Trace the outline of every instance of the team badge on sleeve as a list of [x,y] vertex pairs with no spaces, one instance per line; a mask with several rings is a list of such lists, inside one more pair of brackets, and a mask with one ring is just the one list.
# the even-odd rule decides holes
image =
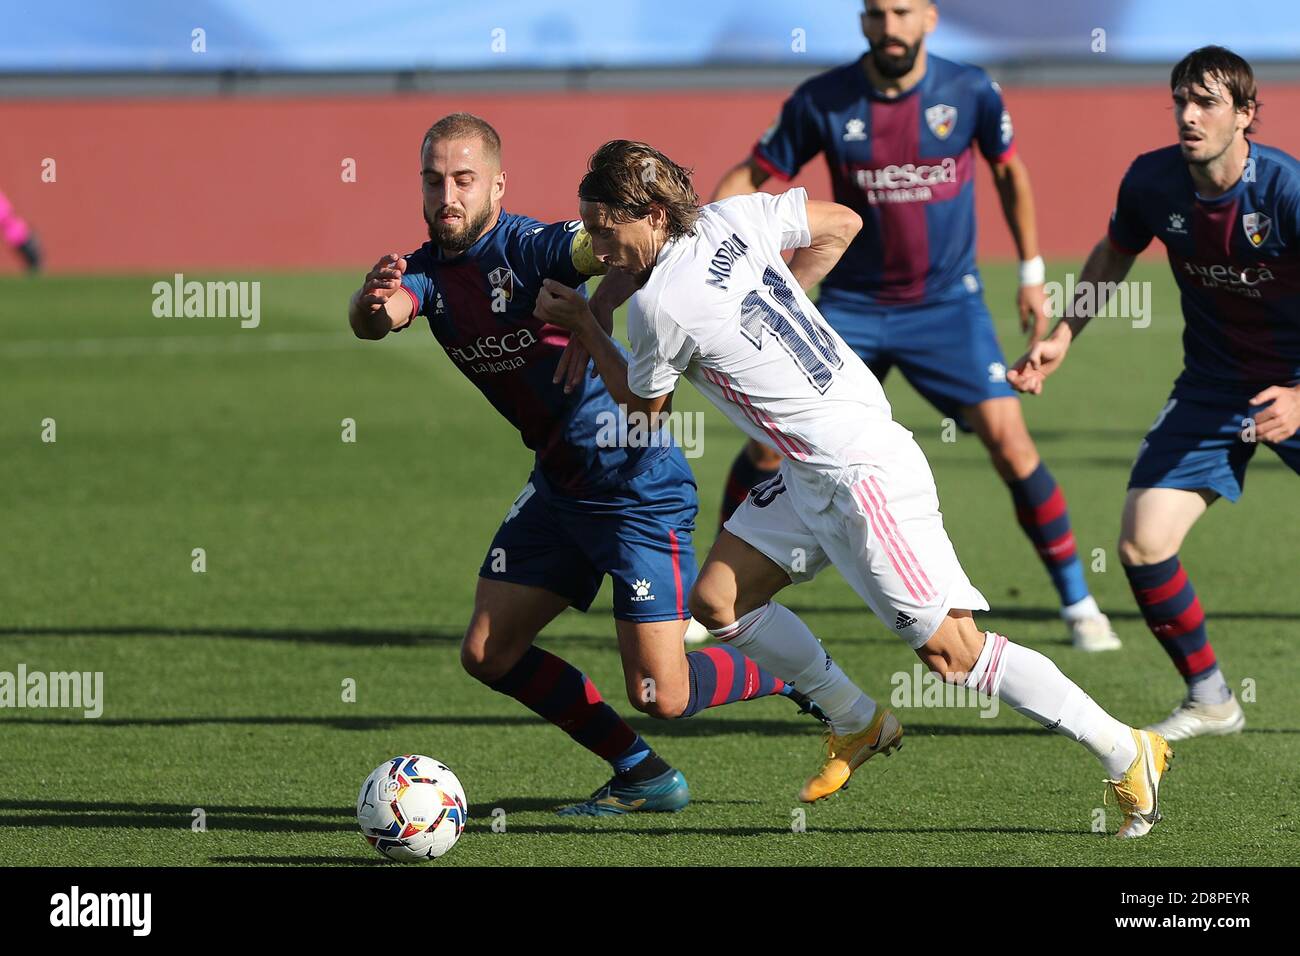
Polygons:
[[936,137],[940,139],[946,139],[951,133],[955,125],[958,112],[955,107],[944,104],[937,104],[926,109],[924,115],[929,127]]
[[1245,234],[1254,247],[1258,247],[1266,241],[1271,229],[1271,220],[1258,212],[1251,212],[1243,215],[1242,221]]

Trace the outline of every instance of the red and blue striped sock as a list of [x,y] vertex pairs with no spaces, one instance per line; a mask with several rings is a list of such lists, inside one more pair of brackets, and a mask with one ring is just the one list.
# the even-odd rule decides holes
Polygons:
[[566,732],[580,745],[613,765],[616,772],[624,773],[653,753],[647,743],[604,701],[596,688],[584,674],[560,658],[532,645],[511,670],[487,686],[517,700],[537,714]]
[[1218,668],[1217,659],[1208,638],[1203,610],[1177,555],[1163,561],[1148,565],[1123,565],[1136,600],[1148,625],[1189,685],[1210,677]]
[[1070,522],[1064,494],[1042,461],[1028,477],[1008,482],[1020,525],[1033,544],[1057,589],[1062,606],[1068,607],[1086,599],[1089,595]]
[[688,702],[680,717],[689,717],[705,709],[733,702],[786,693],[787,685],[733,647],[722,645],[689,652],[686,656],[689,669],[689,682],[690,690]]
[[733,461],[726,483],[719,521],[719,529],[744,501],[750,490],[762,482],[774,477],[778,474],[779,469],[761,469],[754,464],[749,455],[749,448],[745,445]]

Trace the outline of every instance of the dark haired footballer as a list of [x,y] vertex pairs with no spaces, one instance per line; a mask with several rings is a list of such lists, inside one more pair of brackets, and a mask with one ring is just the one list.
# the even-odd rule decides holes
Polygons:
[[[1188,532],[1215,500],[1240,498],[1247,468],[1261,442],[1268,444],[1289,468],[1300,473],[1300,173],[1300,162],[1281,150],[1251,141],[1259,104],[1252,69],[1244,59],[1220,46],[1195,50],[1174,67],[1170,80],[1178,143],[1137,157],[1123,178],[1107,234],[1088,256],[1079,287],[1104,290],[1125,278],[1138,254],[1159,237],[1180,291],[1184,320],[1184,368],[1140,447],[1131,470],[1118,549],[1131,587],[1145,620],[1186,682],[1186,697],[1169,717],[1150,727],[1170,740],[1240,732],[1246,722],[1208,639],[1205,614],[1177,554]],[[1072,313],[1016,363],[1008,378],[1017,389],[1038,394],[1095,311],[1077,299]]]

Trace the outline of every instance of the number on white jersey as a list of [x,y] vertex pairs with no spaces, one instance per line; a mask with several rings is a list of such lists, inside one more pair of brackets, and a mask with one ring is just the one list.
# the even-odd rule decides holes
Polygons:
[[843,362],[828,331],[805,315],[785,280],[772,267],[766,267],[762,279],[772,303],[760,289],[751,290],[743,299],[740,311],[740,328],[745,337],[761,351],[764,328],[772,333],[785,350],[796,362],[808,380],[820,394],[825,394],[833,379],[833,371],[842,368]]

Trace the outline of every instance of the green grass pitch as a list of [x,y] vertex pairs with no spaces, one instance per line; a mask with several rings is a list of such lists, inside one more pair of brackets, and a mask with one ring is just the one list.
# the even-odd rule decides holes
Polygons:
[[[457,650],[482,552],[527,475],[531,456],[421,327],[378,344],[353,340],[342,312],[357,274],[220,276],[261,280],[261,325],[241,330],[236,319],[164,319],[151,314],[153,276],[0,281],[7,326],[0,344],[0,484],[6,501],[0,551],[0,671],[102,671],[105,710],[97,720],[71,710],[0,709],[0,861],[12,865],[386,864],[361,841],[352,812],[365,773],[393,753],[428,752],[455,768],[469,792],[472,819],[458,848],[437,864],[1201,865],[1294,863],[1300,802],[1300,607],[1296,599],[1297,479],[1265,448],[1256,456],[1242,503],[1213,507],[1181,553],[1209,616],[1210,635],[1233,687],[1253,686],[1243,736],[1183,742],[1162,800],[1166,819],[1149,838],[1120,845],[1091,829],[1102,795],[1100,767],[1080,749],[1005,709],[993,720],[963,708],[902,709],[907,747],[867,766],[847,793],[808,810],[800,833],[796,790],[821,753],[817,726],[779,699],[737,704],[676,723],[636,716],[624,697],[606,588],[590,613],[565,612],[540,641],[587,672],[619,711],[689,778],[695,803],[681,815],[571,821],[550,812],[603,783],[607,767],[511,700],[490,692],[460,671]],[[1094,322],[1044,396],[1024,403],[1042,454],[1064,487],[1092,588],[1127,642],[1122,652],[1086,657],[1065,646],[1050,583],[1014,520],[1008,496],[972,435],[944,442],[940,418],[896,375],[885,382],[898,418],[917,434],[937,477],[947,526],[967,569],[995,607],[984,623],[1046,653],[1118,717],[1140,723],[1161,717],[1179,700],[1182,683],[1138,616],[1113,548],[1128,468],[1181,363],[1178,300],[1166,265],[1143,260],[1132,277],[1154,284],[1154,323],[1143,329],[1118,318]],[[877,699],[889,699],[891,673],[911,670],[915,658],[831,572],[782,596]],[[707,412],[704,456],[692,461],[701,489],[699,554],[711,544],[722,480],[741,437],[687,385],[676,407]],[[988,295],[1010,361],[1020,354],[1010,267],[987,266]],[[356,421],[356,443],[341,441],[343,419]],[[206,572],[192,571],[193,549],[205,549]],[[43,420],[54,419],[56,442],[42,442]]]

